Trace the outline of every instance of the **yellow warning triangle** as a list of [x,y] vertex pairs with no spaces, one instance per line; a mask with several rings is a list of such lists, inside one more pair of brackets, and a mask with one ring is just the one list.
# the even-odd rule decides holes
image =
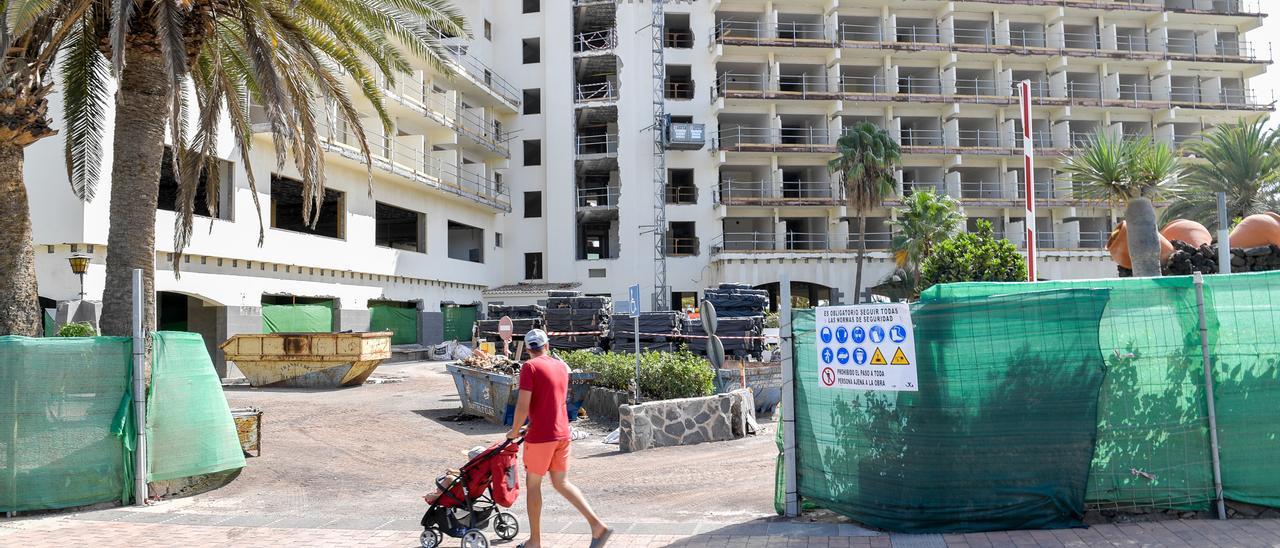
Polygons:
[[891,364],[894,365],[910,365],[901,347],[899,347],[896,351],[892,359]]
[[888,365],[884,357],[879,348],[876,348],[870,362],[871,365]]

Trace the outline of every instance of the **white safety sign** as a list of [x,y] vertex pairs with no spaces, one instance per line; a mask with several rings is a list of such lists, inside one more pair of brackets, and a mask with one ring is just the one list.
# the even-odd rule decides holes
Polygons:
[[819,307],[815,310],[819,381],[821,387],[860,390],[901,391],[918,391],[914,334],[908,305],[903,303],[845,306]]

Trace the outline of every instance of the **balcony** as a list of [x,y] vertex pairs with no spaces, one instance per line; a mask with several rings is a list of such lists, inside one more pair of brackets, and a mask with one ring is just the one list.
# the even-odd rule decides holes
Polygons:
[[486,110],[463,107],[460,103],[450,102],[445,94],[432,90],[431,86],[422,80],[420,73],[413,75],[403,75],[392,84],[385,78],[380,78],[380,85],[383,90],[384,96],[406,107],[410,110],[443,126],[455,130],[469,142],[504,158],[509,158],[510,154],[505,135],[499,132],[498,119]]
[[830,137],[829,131],[825,128],[804,128],[798,127],[764,128],[733,126],[718,131],[716,137],[716,145],[719,150],[746,152],[806,152],[831,153],[835,151],[834,143]]
[[711,244],[711,254],[715,255],[726,252],[745,252],[749,253],[772,252],[821,252],[832,251],[827,233],[805,233],[788,231],[781,235],[781,240],[776,233],[767,232],[724,233]]
[[668,234],[665,240],[665,254],[670,257],[695,256],[700,255],[700,242],[697,236],[679,237]]
[[[467,45],[451,45],[444,48],[448,55],[443,59],[443,63],[451,68],[460,76],[471,82],[503,103],[512,111],[517,111],[522,99],[522,92],[512,84],[498,75],[492,68],[467,53]],[[451,38],[442,36],[442,39],[448,40]]]
[[612,186],[597,187],[585,188],[581,187],[577,188],[577,209],[617,208],[620,194],[620,187]]
[[576,138],[576,152],[578,156],[606,156],[617,157],[618,135],[615,133],[605,133],[601,134],[578,135]]
[[[1211,48],[1200,45],[1195,37],[1183,38],[1172,36],[1164,43],[1152,43],[1142,36],[1121,35],[1114,49],[1102,47],[1101,36],[1095,31],[1071,30],[1053,35],[1041,28],[1011,28],[1009,44],[995,43],[985,29],[957,29],[953,43],[943,43],[936,27],[922,21],[912,24],[900,24],[897,29],[883,29],[876,24],[840,23],[835,32],[840,47],[859,49],[888,49],[900,51],[948,51],[1005,55],[1015,54],[1048,57],[1064,56],[1133,59],[1156,61],[1202,61],[1240,63],[1271,63],[1272,57],[1269,48],[1255,48],[1252,44],[1237,40],[1225,40]],[[727,40],[715,37],[713,32],[713,40],[730,45],[763,45],[786,46],[760,38]],[[1099,2],[1099,8],[1110,9],[1121,2]],[[1061,39],[1062,47],[1049,46],[1055,37]],[[1010,3],[1025,4],[1035,0],[1004,0]],[[1062,0],[1046,0],[1046,4],[1061,5]]]
[[[511,212],[509,192],[494,180],[484,175],[474,173],[433,156],[430,151],[383,135],[377,129],[366,126],[365,136],[374,168],[436,190],[464,198],[500,211]],[[320,117],[316,127],[326,151],[359,162],[364,162],[358,135],[346,127],[333,127],[325,124]]]
[[831,206],[843,203],[843,194],[841,186],[831,181],[736,181],[730,180],[721,182],[716,191],[716,202],[723,205],[736,206]]
[[759,21],[723,19],[713,27],[710,33],[712,43],[733,45],[800,47],[835,47],[835,41],[827,32],[827,25],[820,22],[779,22],[774,25]]

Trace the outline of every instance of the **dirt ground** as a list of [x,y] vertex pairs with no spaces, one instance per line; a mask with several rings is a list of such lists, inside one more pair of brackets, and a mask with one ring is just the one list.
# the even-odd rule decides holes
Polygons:
[[[395,381],[329,391],[227,387],[226,392],[231,407],[255,406],[263,410],[263,455],[249,459],[243,473],[232,484],[209,493],[163,503],[186,512],[384,519],[420,517],[425,505],[420,500],[440,471],[465,463],[467,449],[501,440],[506,429],[481,420],[450,421],[461,410],[454,385],[442,363],[419,362],[381,366],[373,377]],[[776,453],[773,443],[774,425],[762,418],[760,435],[737,441],[657,449],[628,454],[602,442],[607,426],[588,422],[590,437],[573,443],[570,477],[606,519],[655,522],[740,521],[772,515],[773,478]],[[577,515],[566,502],[548,489],[546,516],[569,520]],[[523,498],[514,510],[523,515]]]

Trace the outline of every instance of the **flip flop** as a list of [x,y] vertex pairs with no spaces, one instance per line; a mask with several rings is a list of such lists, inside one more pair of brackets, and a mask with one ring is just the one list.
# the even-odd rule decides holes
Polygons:
[[615,531],[611,528],[606,528],[605,532],[601,534],[601,536],[597,538],[593,538],[590,544],[590,548],[603,548],[613,533]]

